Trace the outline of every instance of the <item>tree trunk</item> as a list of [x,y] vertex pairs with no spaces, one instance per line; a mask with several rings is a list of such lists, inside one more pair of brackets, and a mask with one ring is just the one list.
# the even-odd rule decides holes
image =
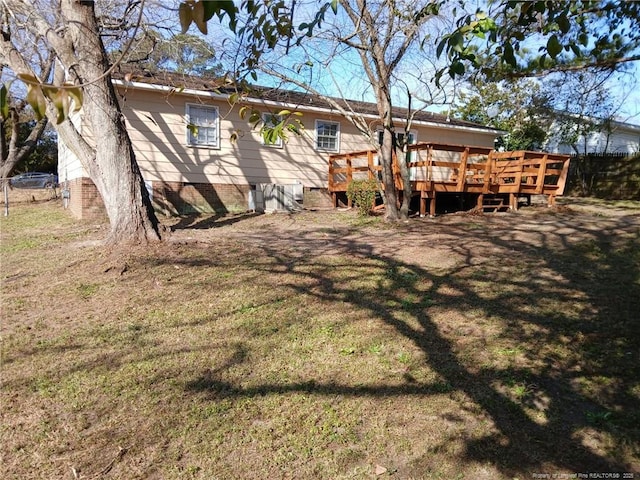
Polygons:
[[[159,240],[161,236],[157,219],[136,161],[131,142],[110,76],[105,74],[109,67],[103,44],[98,32],[93,2],[82,2],[75,0],[62,0],[61,11],[67,30],[66,39],[70,39],[73,46],[73,52],[57,52],[67,67],[67,74],[75,81],[83,85],[84,100],[82,106],[85,120],[89,125],[95,148],[83,148],[71,129],[70,120],[63,122],[66,126],[58,130],[67,145],[80,159],[100,193],[110,221],[111,229],[106,241],[110,243],[143,243]],[[74,65],[64,61],[70,58],[75,59]]]
[[398,208],[398,198],[393,169],[393,164],[394,136],[395,134],[392,123],[391,126],[385,125],[383,133],[382,143],[380,147],[380,151],[382,170],[382,181],[384,186],[385,206],[385,219],[389,221],[396,221],[400,219],[400,214]]
[[410,171],[407,164],[407,138],[405,134],[405,142],[401,149],[396,149],[399,153],[397,156],[399,168],[403,185],[402,203],[400,209],[400,218],[404,220],[408,219],[409,215],[409,211],[412,193],[410,175]]
[[398,193],[395,182],[395,177],[393,169],[393,159],[396,146],[396,136],[392,113],[392,104],[390,95],[383,83],[377,83],[377,101],[380,118],[383,120],[383,130],[382,143],[380,147],[380,151],[382,170],[382,180],[384,185],[385,205],[385,219],[388,221],[397,221],[403,218],[401,212],[398,207],[399,201]]

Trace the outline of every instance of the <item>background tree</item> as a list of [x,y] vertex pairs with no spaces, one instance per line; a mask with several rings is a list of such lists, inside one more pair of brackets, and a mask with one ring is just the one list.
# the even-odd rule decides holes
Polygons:
[[[595,149],[601,153],[608,152],[608,139],[611,133],[611,125],[624,100],[613,89],[611,83],[615,72],[607,70],[596,71],[588,70],[559,73],[547,80],[545,88],[552,99],[554,126],[550,139],[557,144],[570,146],[574,153],[584,155]],[[593,146],[590,138],[595,135],[599,138],[598,145]]]
[[551,109],[550,97],[544,93],[538,82],[526,79],[517,79],[499,82],[487,82],[475,79],[471,84],[468,90],[460,92],[456,100],[452,113],[455,117],[493,127],[508,132],[496,141],[496,148],[507,150],[538,150],[543,147],[547,138],[550,124],[549,113]]
[[[549,142],[562,151],[568,148],[574,155],[572,162],[572,169],[579,191],[584,195],[591,195],[594,184],[602,169],[606,166],[603,157],[610,151],[610,140],[618,113],[624,104],[625,98],[611,86],[614,80],[618,86],[622,83],[615,72],[608,70],[582,70],[556,73],[546,84],[546,88],[553,97],[553,109],[551,113],[553,119]],[[591,154],[599,154],[599,157]]]
[[120,61],[151,72],[171,71],[188,75],[194,75],[204,77],[222,77],[226,72],[217,58],[215,49],[203,38],[195,35],[178,33],[165,36],[159,31],[150,29],[148,25],[145,33],[141,38],[137,38],[125,56],[120,60],[122,56],[122,50],[118,49],[109,52],[109,57],[112,62]]

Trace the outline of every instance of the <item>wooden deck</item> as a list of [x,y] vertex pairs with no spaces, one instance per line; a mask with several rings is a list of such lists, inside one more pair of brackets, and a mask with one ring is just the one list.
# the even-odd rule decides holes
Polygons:
[[[436,200],[439,193],[453,193],[475,195],[477,208],[497,208],[503,206],[516,211],[519,197],[534,195],[546,195],[550,206],[555,204],[556,197],[563,195],[569,167],[569,156],[527,151],[498,152],[490,148],[428,143],[409,145],[407,157],[413,195],[420,197],[420,214],[425,215],[429,203],[429,214],[433,216],[436,212]],[[381,168],[376,150],[329,155],[329,192],[333,195],[334,206],[338,205],[338,194],[347,191],[347,186],[352,180],[381,178]],[[396,187],[402,192],[402,180],[395,156],[393,165]]]

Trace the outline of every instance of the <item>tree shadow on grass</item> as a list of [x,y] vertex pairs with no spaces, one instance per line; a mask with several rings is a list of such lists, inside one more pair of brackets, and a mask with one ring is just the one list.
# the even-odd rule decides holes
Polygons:
[[261,215],[261,213],[251,212],[245,212],[247,213],[235,214],[227,214],[229,213],[207,215],[199,214],[195,214],[181,215],[178,222],[170,227],[172,231],[190,229],[202,229],[219,228],[239,222]]
[[[640,410],[631,388],[638,377],[640,322],[636,314],[640,309],[638,239],[637,226],[621,233],[615,229],[630,222],[612,223],[612,230],[593,230],[570,215],[542,219],[551,226],[535,243],[521,239],[526,227],[515,224],[508,234],[481,227],[450,226],[438,245],[463,260],[454,268],[442,271],[395,258],[391,249],[372,248],[365,237],[345,237],[343,231],[320,243],[310,232],[290,232],[286,250],[264,245],[262,249],[271,262],[256,262],[256,271],[287,273],[286,289],[324,301],[345,301],[387,324],[421,350],[428,363],[452,391],[462,394],[489,416],[496,429],[483,438],[468,439],[460,461],[490,462],[506,475],[529,475],[552,468],[573,472],[609,472],[630,470],[628,460],[588,446],[583,432],[607,430],[619,445],[639,445],[640,435],[637,425]],[[330,395],[385,397],[440,394],[443,384],[413,382],[401,386],[378,384],[366,386],[308,381],[284,384],[262,384],[244,388],[225,380],[223,369],[213,374],[202,375],[186,383],[186,389],[219,397],[246,397],[297,392]],[[486,317],[500,318],[504,326],[500,335],[528,361],[525,365],[479,365],[465,358],[465,343],[444,331],[431,306],[454,311],[481,310]],[[373,263],[386,274],[385,281],[369,288],[359,288],[335,275],[340,267],[320,260],[328,252]],[[599,377],[608,379],[608,391],[592,395],[579,384]],[[572,355],[555,356],[554,345],[564,352],[567,344],[576,345]],[[574,302],[581,309],[576,315],[558,305]],[[509,391],[510,382],[521,384],[524,390],[516,397]],[[544,415],[543,422],[531,418],[530,410],[537,407]],[[415,461],[413,467],[417,472],[429,459],[426,451],[424,458]],[[487,251],[481,256],[477,250],[481,243]],[[467,348],[482,348],[477,342]]]

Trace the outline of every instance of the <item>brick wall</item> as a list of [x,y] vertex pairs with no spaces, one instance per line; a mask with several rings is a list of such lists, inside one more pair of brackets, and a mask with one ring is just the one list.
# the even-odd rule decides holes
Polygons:
[[97,189],[93,183],[89,178],[84,177],[71,180],[62,185],[63,191],[68,189],[68,194],[67,207],[75,217],[82,219],[106,219],[106,213],[102,199]]
[[333,202],[331,196],[326,188],[312,188],[304,187],[304,195],[303,206],[306,208],[318,208],[322,209],[329,208],[333,208]]
[[240,185],[168,182],[153,182],[153,202],[156,209],[166,214],[171,215],[193,213],[216,213],[243,212],[247,210],[249,190],[252,188],[248,185]]
[[[199,183],[195,184],[178,182],[152,182],[152,200],[156,210],[167,215],[178,215],[192,213],[218,213],[222,214],[247,211],[250,185],[212,184]],[[76,217],[84,219],[92,219],[105,218],[106,214],[101,197],[92,181],[86,177],[67,182],[67,187],[69,191],[69,200],[68,207]],[[331,198],[326,189],[314,188],[304,188],[304,208],[332,208]]]

